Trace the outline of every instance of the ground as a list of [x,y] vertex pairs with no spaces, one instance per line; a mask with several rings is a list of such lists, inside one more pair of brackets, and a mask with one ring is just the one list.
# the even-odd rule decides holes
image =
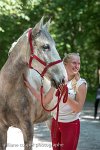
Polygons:
[[[94,105],[93,103],[87,102],[85,105],[83,110],[81,114],[81,132],[78,146],[78,150],[100,150],[100,122],[99,118],[100,114],[100,107],[99,109],[97,119],[95,120],[93,116],[94,112]],[[45,123],[43,123],[35,125],[34,137],[33,142],[33,150],[52,150],[50,135],[49,130],[46,126]],[[7,150],[24,150],[23,145],[23,137],[21,131],[18,129],[11,127],[8,131],[8,139]]]

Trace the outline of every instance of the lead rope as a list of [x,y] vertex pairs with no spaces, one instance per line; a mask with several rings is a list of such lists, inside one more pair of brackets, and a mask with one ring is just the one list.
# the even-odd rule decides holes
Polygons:
[[63,89],[62,91],[59,87],[57,90],[55,96],[57,96],[57,104],[51,109],[46,109],[43,103],[43,91],[44,93],[43,88],[43,78],[41,81],[41,86],[40,90],[41,96],[41,102],[42,106],[45,111],[50,112],[57,108],[56,120],[55,127],[54,138],[56,138],[56,131],[58,124],[59,108],[59,104],[62,98],[63,95],[63,103],[66,103],[67,102],[68,94],[68,89],[67,85],[63,85]]

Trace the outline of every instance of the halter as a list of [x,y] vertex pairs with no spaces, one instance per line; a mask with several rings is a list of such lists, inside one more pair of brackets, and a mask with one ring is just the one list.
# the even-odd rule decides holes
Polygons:
[[[52,66],[62,62],[62,60],[58,60],[53,62],[48,63],[48,64],[42,60],[37,56],[34,54],[34,49],[32,43],[32,29],[30,29],[28,33],[28,37],[30,46],[30,51],[31,51],[30,55],[29,64],[29,68],[32,68],[33,70],[32,64],[32,60],[35,59],[43,65],[45,66],[45,67],[41,74],[40,74],[43,79],[45,73],[47,72],[48,68],[52,67]],[[38,72],[37,69],[36,71]]]
[[41,103],[44,110],[50,112],[54,110],[56,108],[57,108],[56,123],[57,126],[58,120],[59,108],[59,104],[62,97],[63,95],[63,102],[65,103],[67,100],[68,93],[68,89],[66,85],[65,84],[63,89],[62,93],[58,87],[58,89],[56,93],[57,98],[58,96],[58,101],[56,105],[51,109],[49,110],[44,107],[43,100],[43,78],[48,69],[54,65],[55,65],[62,62],[62,60],[58,60],[53,62],[48,63],[48,64],[42,60],[37,56],[34,54],[34,49],[32,43],[32,28],[31,28],[28,33],[28,38],[30,46],[30,51],[31,51],[30,55],[29,64],[29,68],[35,69],[32,67],[32,60],[35,59],[43,65],[45,66],[45,67],[41,74],[36,70],[40,75],[42,77],[41,84],[40,92],[41,94]]

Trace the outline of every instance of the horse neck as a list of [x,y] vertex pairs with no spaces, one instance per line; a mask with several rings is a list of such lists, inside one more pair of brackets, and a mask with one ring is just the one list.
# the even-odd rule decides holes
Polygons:
[[26,55],[28,51],[28,49],[29,47],[27,38],[26,34],[25,34],[21,36],[18,40],[16,44],[12,50],[4,66],[3,67],[2,72],[3,70],[4,77],[5,75],[7,79],[11,80],[11,82],[14,81],[18,80],[18,79],[22,74],[23,72],[27,72],[26,70],[28,69],[26,63],[27,59],[26,61]]
[[21,56],[17,55],[17,57],[15,57],[15,51],[14,53],[12,52],[8,58],[8,59],[3,67],[1,71],[1,73],[5,79],[12,83],[14,82],[14,83],[21,77],[24,72],[27,72],[27,66],[23,60]]

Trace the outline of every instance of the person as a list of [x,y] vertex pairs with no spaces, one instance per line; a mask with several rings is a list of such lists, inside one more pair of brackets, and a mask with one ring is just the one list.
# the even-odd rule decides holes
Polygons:
[[98,108],[100,100],[100,83],[97,89],[95,102],[94,107],[95,108],[94,111],[94,119],[96,119],[98,110]]
[[[59,104],[59,111],[58,118],[58,122],[56,125],[56,121],[57,109],[53,110],[52,112],[51,131],[51,137],[53,150],[76,150],[77,148],[80,132],[80,118],[79,118],[81,110],[82,110],[86,97],[87,89],[87,83],[85,79],[81,78],[79,73],[80,67],[80,57],[78,53],[69,53],[65,58],[64,56],[63,62],[68,75],[68,83],[67,81],[68,93],[67,102],[65,103],[64,104],[62,98]],[[43,101],[45,105],[50,103],[51,101],[53,104],[57,103],[57,98],[55,95],[56,91],[57,90],[53,87],[52,86],[45,96],[43,97]],[[26,86],[27,86],[35,97],[40,101],[40,93],[39,93],[32,87],[28,81],[25,81]],[[60,85],[60,89],[62,89],[63,85]],[[54,137],[54,135],[56,129],[56,133]]]

